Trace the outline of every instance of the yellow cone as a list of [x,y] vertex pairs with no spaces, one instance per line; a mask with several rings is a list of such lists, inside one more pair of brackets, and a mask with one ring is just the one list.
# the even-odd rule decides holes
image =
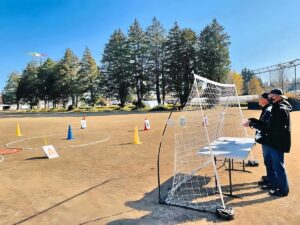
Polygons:
[[18,123],[17,125],[16,134],[18,137],[22,136],[20,129],[20,127]]
[[139,127],[135,126],[134,131],[133,145],[134,144],[140,144],[143,143],[139,141],[138,128]]

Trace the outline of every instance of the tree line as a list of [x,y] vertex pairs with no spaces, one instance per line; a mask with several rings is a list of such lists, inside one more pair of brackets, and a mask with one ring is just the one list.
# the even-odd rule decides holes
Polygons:
[[[159,104],[164,104],[168,95],[179,99],[182,106],[186,103],[193,81],[192,71],[206,78],[219,82],[227,82],[230,69],[230,59],[229,54],[230,38],[222,26],[215,19],[198,34],[190,28],[180,28],[176,21],[167,33],[158,19],[153,18],[151,25],[143,30],[137,19],[131,24],[126,35],[120,28],[113,32],[105,46],[102,57],[98,66],[87,46],[80,60],[68,47],[64,55],[58,62],[48,58],[43,63],[29,62],[21,74],[14,72],[10,74],[3,92],[4,103],[14,104],[27,103],[32,107],[39,105],[39,101],[44,101],[46,105],[51,102],[54,108],[62,104],[65,108],[70,98],[73,106],[77,106],[79,101],[84,101],[89,105],[94,106],[102,98],[118,99],[122,108],[128,101],[134,101],[138,107],[142,107],[142,101],[149,98],[151,94],[155,95]],[[239,79],[233,79],[235,83]]]

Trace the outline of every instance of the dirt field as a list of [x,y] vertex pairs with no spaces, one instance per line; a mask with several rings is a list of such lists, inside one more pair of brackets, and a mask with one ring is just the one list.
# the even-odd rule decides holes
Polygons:
[[[266,224],[279,225],[283,224],[296,225],[300,224],[300,179],[299,175],[300,167],[300,112],[292,112],[292,146],[291,153],[287,154],[285,160],[289,179],[290,193],[288,197],[281,198],[269,196],[267,192],[262,190],[257,186],[257,182],[265,172],[262,160],[261,148],[258,144],[254,150],[254,155],[261,163],[259,167],[246,168],[253,173],[234,172],[233,176],[234,190],[238,192],[242,198],[225,198],[227,204],[235,209],[235,220],[229,222],[217,219],[215,215],[186,209],[158,204],[157,189],[157,175],[156,164],[158,147],[163,129],[169,113],[133,114],[86,114],[88,129],[80,130],[81,114],[23,114],[0,114],[0,144],[3,149],[6,143],[11,143],[10,147],[23,147],[27,148],[18,153],[4,156],[5,160],[0,165],[0,224],[35,224],[40,225],[107,224],[111,225],[124,224],[160,225],[177,224],[240,224],[247,225],[253,224],[262,225]],[[41,136],[45,134],[49,143],[55,146],[60,157],[52,160],[47,159],[40,147],[45,144]],[[162,183],[172,176],[173,159],[164,159],[162,165]],[[143,142],[140,146],[131,144],[133,139],[133,129],[136,124],[139,128],[139,138]],[[151,121],[151,131],[142,131],[145,116]],[[74,140],[70,141],[64,140],[67,136],[68,125],[72,125]],[[259,116],[259,111],[243,110],[245,117],[255,117]],[[16,126],[19,122],[23,137],[16,137]]]

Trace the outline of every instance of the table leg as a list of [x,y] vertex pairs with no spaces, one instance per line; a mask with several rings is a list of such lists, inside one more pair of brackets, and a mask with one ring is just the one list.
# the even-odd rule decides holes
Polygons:
[[[217,181],[216,174],[215,177],[215,190],[218,191]],[[214,158],[215,166],[217,166],[217,162],[216,164],[217,160],[215,156]]]
[[230,158],[229,161],[229,181],[230,195],[232,195],[232,177],[231,173],[232,167],[232,162]]

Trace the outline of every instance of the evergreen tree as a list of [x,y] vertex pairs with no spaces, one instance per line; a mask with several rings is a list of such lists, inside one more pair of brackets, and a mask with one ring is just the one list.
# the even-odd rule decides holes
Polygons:
[[61,94],[61,98],[63,102],[64,106],[68,101],[69,97],[71,97],[73,106],[77,106],[77,102],[78,96],[80,93],[80,84],[78,81],[79,61],[77,57],[75,56],[70,48],[67,48],[64,57],[59,61],[57,71],[60,77],[57,84]]
[[167,90],[169,92],[174,92],[176,96],[180,99],[180,103],[185,106],[193,81],[192,71],[194,67],[195,59],[195,52],[196,34],[190,29],[185,29],[181,30],[176,22],[170,30],[167,39],[165,47],[165,63],[167,78],[166,76]]
[[151,82],[155,88],[156,97],[159,105],[160,103],[161,105],[161,87],[163,90],[162,84],[162,80],[164,75],[163,66],[163,47],[165,40],[165,31],[164,29],[158,20],[154,17],[151,26],[148,27],[146,33],[148,41],[149,51],[148,65],[147,67],[151,81]]
[[164,82],[167,94],[168,93],[176,93],[176,97],[180,97],[180,93],[182,92],[181,87],[182,89],[181,83],[182,79],[181,74],[182,76],[182,63],[180,55],[181,55],[181,51],[180,47],[181,43],[181,36],[182,32],[177,22],[176,22],[173,27],[169,30],[165,44],[164,48],[165,52],[164,67],[165,67],[166,75],[163,82]]
[[86,48],[83,55],[82,59],[80,63],[80,69],[78,74],[79,90],[79,94],[84,94],[82,93],[88,92],[89,94],[89,100],[88,102],[94,106],[96,101],[98,88],[100,81],[100,74],[96,63],[89,49],[87,48]]
[[33,106],[38,106],[38,94],[39,96],[38,89],[38,77],[37,79],[38,68],[34,62],[30,62],[25,69],[22,74],[17,90],[17,99],[30,104],[30,107],[32,110]]
[[18,85],[19,85],[20,77],[21,77],[19,73],[15,72],[11,72],[13,73],[10,73],[9,77],[3,90],[2,99],[4,104],[18,104],[17,98],[16,94]]
[[183,79],[182,86],[181,101],[184,106],[186,103],[193,84],[194,78],[192,71],[194,70],[195,64],[195,52],[196,36],[195,32],[190,29],[185,29],[182,31],[181,40],[181,58],[183,69],[182,73]]
[[44,101],[45,105],[45,108],[47,108],[47,104],[52,98],[51,99],[51,95],[55,90],[55,82],[53,82],[54,80],[55,72],[55,68],[56,64],[52,59],[48,58],[38,69],[38,75],[37,73],[38,83],[38,98]]
[[230,66],[229,47],[230,43],[229,36],[224,30],[224,27],[219,24],[215,18],[211,23],[202,30],[198,39],[197,54],[196,65],[195,72],[200,75],[208,78],[215,81],[220,82],[224,82],[230,70]]
[[130,71],[133,77],[134,83],[135,88],[137,96],[137,106],[140,107],[142,106],[142,101],[144,97],[151,89],[150,77],[146,73],[147,62],[148,54],[147,56],[148,49],[148,45],[147,38],[145,33],[140,26],[138,21],[135,19],[134,23],[130,26],[128,34],[128,44],[130,52],[130,61],[131,65],[130,67]]
[[253,91],[249,90],[249,84],[251,80],[254,76],[255,74],[250,70],[246,68],[244,68],[243,70],[242,68],[241,74],[243,79],[244,93],[246,95],[247,95],[251,92]]
[[124,107],[129,94],[130,87],[132,82],[129,69],[130,59],[129,50],[126,37],[121,30],[116,30],[110,38],[109,42],[106,44],[102,60],[102,67],[104,79],[103,82],[104,91],[109,98],[113,97],[117,97],[121,103],[121,107]]

